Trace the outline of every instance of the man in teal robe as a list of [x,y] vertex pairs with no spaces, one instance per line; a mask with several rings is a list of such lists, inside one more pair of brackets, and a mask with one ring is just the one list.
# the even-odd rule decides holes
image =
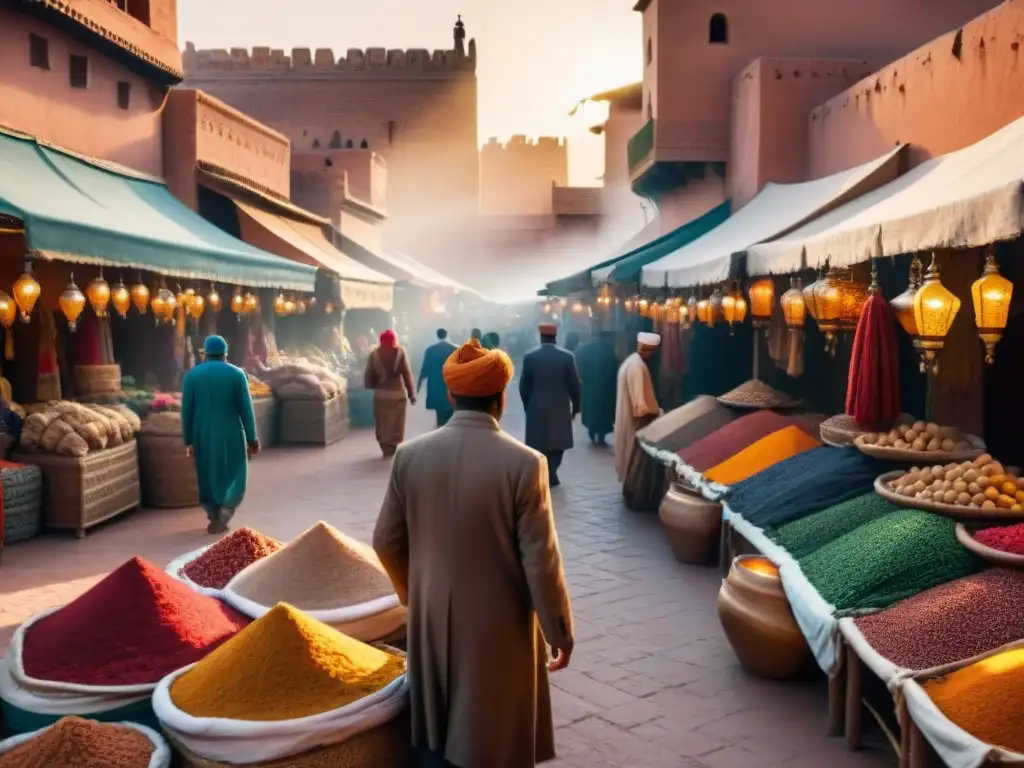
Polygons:
[[200,503],[209,518],[208,533],[216,534],[225,532],[246,491],[248,460],[259,452],[260,448],[255,422],[253,405],[245,372],[226,361],[228,345],[221,336],[209,336],[204,343],[205,361],[188,372],[184,379],[182,401],[182,425],[187,454],[195,459]]

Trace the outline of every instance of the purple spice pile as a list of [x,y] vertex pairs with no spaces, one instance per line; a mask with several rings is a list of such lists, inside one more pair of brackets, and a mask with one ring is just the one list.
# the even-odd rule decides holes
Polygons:
[[902,601],[883,611],[856,619],[855,623],[868,642],[881,656],[906,669],[921,670],[967,659],[1024,638],[1024,573],[1007,569],[991,569],[949,582]]

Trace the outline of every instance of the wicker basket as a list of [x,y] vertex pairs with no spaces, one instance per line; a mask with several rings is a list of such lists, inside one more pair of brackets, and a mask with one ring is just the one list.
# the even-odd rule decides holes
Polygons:
[[269,447],[277,443],[277,406],[275,398],[271,397],[253,399],[255,419],[258,437],[263,447]]
[[81,458],[37,452],[18,452],[12,458],[15,462],[36,464],[42,469],[44,482],[44,525],[49,528],[74,530],[79,538],[84,537],[85,530],[141,505],[137,443],[133,440],[120,446],[92,452]]
[[40,468],[34,464],[18,468],[3,469],[0,473],[0,481],[2,487],[4,511],[3,516],[3,529],[0,542],[12,544],[28,540],[39,534],[43,526],[42,506],[43,484],[43,474]]
[[409,768],[411,756],[408,712],[343,742],[325,747],[320,747],[292,757],[262,762],[241,764],[220,762],[203,758],[191,752],[165,731],[168,741],[181,757],[181,768]]
[[122,391],[122,375],[120,366],[116,364],[110,365],[79,365],[74,367],[74,376],[77,393],[80,397],[85,397],[114,394]]
[[143,505],[148,508],[171,508],[194,507],[199,505],[199,492],[194,460],[186,456],[184,443],[181,436],[156,435],[143,433],[137,437],[140,481]]
[[349,429],[349,412],[347,394],[325,401],[301,400],[286,400],[278,402],[280,442],[286,444],[308,444],[324,446],[333,444],[346,436]]

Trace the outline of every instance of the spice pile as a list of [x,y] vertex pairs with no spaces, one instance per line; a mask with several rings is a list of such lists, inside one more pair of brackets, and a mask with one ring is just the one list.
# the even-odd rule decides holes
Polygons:
[[804,574],[825,600],[841,612],[858,609],[883,608],[937,585],[979,571],[985,563],[959,545],[955,537],[955,522],[949,519],[921,511],[901,509],[890,513],[863,525],[825,545],[798,561]]
[[249,565],[272,554],[284,546],[278,541],[249,528],[240,528],[225,536],[200,555],[183,567],[181,573],[197,585],[212,589],[222,589],[236,575]]
[[900,450],[909,450],[934,453],[939,452],[951,453],[955,452],[959,453],[970,452],[974,447],[960,430],[953,427],[943,427],[934,423],[919,421],[912,423],[895,426],[888,433],[868,433],[858,437],[855,442],[882,448],[888,447]]
[[165,675],[198,660],[229,638],[248,623],[247,619],[216,599],[198,593],[137,556],[115,570],[77,599],[33,624],[26,630],[22,650],[22,662],[27,675],[35,679],[96,686],[154,685]]
[[1024,638],[1024,573],[1005,569],[991,569],[959,579],[928,590],[876,614],[855,619],[855,623],[868,642],[881,656],[906,669],[923,670],[965,660]]
[[311,716],[339,708],[382,689],[405,672],[405,658],[396,652],[378,649],[353,639],[286,604],[279,604],[173,682],[169,692],[173,703],[183,712],[196,717],[212,717],[253,721],[279,721]]
[[804,423],[768,410],[763,410],[743,416],[700,439],[678,453],[681,459],[688,465],[698,471],[703,472],[719,464],[767,435],[794,424],[804,427]]
[[985,454],[974,460],[922,469],[915,467],[905,474],[889,482],[888,486],[891,491],[905,497],[933,503],[940,503],[991,510],[1024,511],[1024,482],[1006,472],[1001,463],[993,460],[990,455]]
[[705,475],[708,479],[723,485],[732,485],[742,481],[788,458],[820,446],[822,444],[798,426],[790,425],[761,438],[751,445],[707,471]]
[[257,566],[246,570],[231,584],[231,590],[237,595],[264,606],[285,602],[304,610],[320,610],[347,607],[395,594],[389,578],[371,549],[351,539],[326,523],[319,522],[277,552],[266,558]]
[[984,743],[1001,747],[1016,752],[1024,752],[1024,719],[1019,715],[1024,709],[1024,648],[1000,653],[945,676],[924,683],[923,688],[949,720]]
[[740,414],[718,403],[715,398],[704,395],[696,398],[688,403],[665,414],[637,432],[637,437],[653,445],[658,449],[673,452],[679,452],[705,436],[723,427],[738,418]]
[[101,723],[76,717],[64,717],[37,736],[0,756],[0,768],[148,768],[155,747],[152,741],[141,731],[122,725]]
[[857,528],[894,511],[899,508],[873,492],[856,497],[806,517],[778,527],[765,530],[766,535],[787,551],[792,557],[799,559]]
[[994,527],[977,530],[972,534],[974,539],[988,547],[1012,554],[1024,555],[1024,522],[1015,525],[1000,527]]
[[732,487],[727,499],[730,509],[758,527],[777,526],[796,520],[872,490],[876,476],[892,468],[890,464],[870,457],[856,450],[823,446],[799,454],[780,462]]
[[717,398],[719,402],[725,405],[747,408],[783,408],[792,407],[798,403],[790,396],[771,387],[758,379],[752,379]]

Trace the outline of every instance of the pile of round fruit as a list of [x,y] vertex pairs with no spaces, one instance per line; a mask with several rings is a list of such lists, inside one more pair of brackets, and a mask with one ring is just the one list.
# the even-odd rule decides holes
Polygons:
[[972,451],[976,447],[955,427],[943,427],[934,423],[917,421],[911,424],[898,425],[886,433],[868,433],[856,438],[856,442],[878,447],[925,452],[963,453]]
[[922,468],[912,468],[908,473],[888,483],[889,489],[898,495],[922,501],[994,510],[998,509],[1016,512],[1024,511],[1024,480],[1007,473],[1002,465],[987,453],[972,461]]

